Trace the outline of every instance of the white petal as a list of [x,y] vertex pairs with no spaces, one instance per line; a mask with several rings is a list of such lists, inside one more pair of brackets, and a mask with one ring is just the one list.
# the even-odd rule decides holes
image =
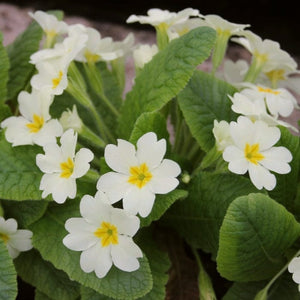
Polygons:
[[293,273],[297,271],[300,271],[300,257],[294,257],[291,261],[288,266],[288,271],[291,273]]
[[112,260],[115,266],[120,269],[124,271],[130,272],[134,271],[138,269],[140,265],[138,259],[136,258],[141,257],[142,257],[142,253],[138,246],[135,244],[131,238],[123,236],[119,236],[119,241],[118,245],[116,245],[112,246],[111,254],[112,256]]
[[72,176],[72,178],[77,178],[81,177],[87,173],[90,167],[90,166],[89,162],[93,160],[94,156],[93,152],[90,150],[86,148],[82,148],[76,153],[74,163],[74,168]]
[[10,234],[10,238],[8,242],[11,246],[19,251],[27,251],[33,248],[31,240],[32,234],[33,233],[29,230],[23,229],[19,229],[21,230],[17,230],[17,232],[11,235]]
[[248,162],[244,156],[243,152],[238,148],[234,146],[227,146],[223,153],[223,159],[228,162],[229,162],[228,169],[232,172],[238,174],[244,174],[247,172],[248,168]]
[[120,139],[118,139],[118,144],[117,146],[112,144],[110,144],[105,147],[105,151],[104,156],[105,156],[105,160],[108,165],[112,170],[125,174],[129,174],[129,170],[131,166],[135,166],[139,164],[138,163],[135,154],[136,153],[134,145],[124,140]]
[[118,230],[118,234],[122,234],[133,237],[138,230],[140,225],[140,219],[137,217],[133,215],[129,214],[127,214],[125,210],[116,208],[114,208],[112,212],[111,219],[112,224],[116,226]]
[[102,191],[106,193],[111,204],[112,204],[122,199],[131,187],[131,186],[133,186],[128,183],[128,177],[129,176],[118,173],[112,172],[110,172],[106,173],[100,177],[97,183],[97,189]]
[[112,262],[110,254],[110,247],[102,247],[100,242],[99,242],[92,247],[82,252],[81,256],[80,257],[80,265],[83,271],[87,273],[91,272],[95,270],[97,277],[102,278],[105,276],[110,269],[112,265]]
[[36,157],[36,162],[37,166],[41,169],[42,172],[47,173],[52,173],[56,172],[60,173],[61,171],[60,163],[64,160],[62,156],[60,147],[55,143],[51,143],[44,146],[45,155],[39,153]]
[[256,121],[255,124],[255,137],[253,141],[253,143],[258,143],[259,145],[259,151],[263,151],[272,147],[280,138],[281,133],[280,132],[279,128],[278,128],[274,126],[268,126],[265,122],[261,121]]
[[290,172],[291,168],[288,163],[292,160],[292,156],[290,152],[287,148],[283,147],[272,147],[272,148],[262,153],[265,157],[264,159],[259,162],[262,165],[266,168],[272,171],[276,172],[280,174],[286,174]]
[[137,142],[137,151],[136,155],[140,164],[145,163],[146,163],[150,170],[150,171],[160,165],[161,162],[165,154],[166,150],[166,140],[164,139],[157,141],[157,137],[155,133],[151,132],[145,134],[141,137],[139,139]]
[[7,243],[6,245],[9,253],[10,257],[14,259],[15,258],[20,254],[20,251],[19,251],[11,246]]
[[73,129],[69,129],[62,135],[60,140],[61,144],[61,149],[64,157],[64,161],[65,161],[70,157],[72,160],[75,154],[75,150],[77,141],[77,134]]
[[15,233],[17,230],[17,221],[15,219],[11,218],[10,218],[6,220],[2,217],[0,217],[0,231],[1,233],[9,235]]
[[253,163],[249,164],[249,175],[252,182],[255,186],[259,190],[263,188],[263,187],[267,190],[271,190],[275,188],[276,184],[276,177],[263,167],[259,165],[255,165]]
[[80,211],[81,215],[85,218],[86,221],[98,227],[101,225],[102,221],[111,222],[110,218],[111,210],[111,206],[108,204],[103,203],[99,198],[93,198],[92,196],[86,195],[81,199],[80,206]]

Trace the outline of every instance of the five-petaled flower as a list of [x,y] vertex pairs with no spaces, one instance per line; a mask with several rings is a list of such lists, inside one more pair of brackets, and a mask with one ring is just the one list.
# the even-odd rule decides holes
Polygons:
[[123,208],[127,211],[133,214],[139,213],[142,217],[148,216],[152,209],[155,198],[155,194],[166,194],[176,188],[179,182],[176,178],[181,172],[179,165],[174,161],[167,159],[163,159],[166,151],[166,143],[165,139],[157,140],[156,133],[150,132],[141,136],[137,142],[137,151],[134,145],[124,140],[118,139],[118,146],[110,144],[106,146],[104,155],[107,165],[116,172],[109,172],[101,176],[97,184],[97,188],[107,194],[111,204],[123,199]]
[[223,153],[223,159],[229,163],[228,167],[231,172],[238,174],[244,174],[248,171],[251,180],[258,190],[264,188],[268,190],[274,189],[276,182],[276,177],[269,171],[273,171],[280,174],[284,174],[289,173],[291,169],[288,163],[292,160],[292,156],[289,150],[284,147],[273,147],[280,138],[280,130],[276,127],[269,126],[264,122],[259,120],[254,122],[247,118],[242,116],[240,116],[236,122],[230,122],[230,133],[234,144],[226,147]]
[[98,190],[95,196],[85,195],[80,202],[80,212],[83,218],[71,218],[66,221],[65,227],[69,234],[63,240],[64,245],[68,248],[75,251],[82,251],[80,258],[80,265],[83,271],[88,273],[94,271],[99,278],[103,278],[108,272],[113,264],[121,270],[129,272],[135,271],[140,267],[138,258],[143,256],[142,252],[139,247],[135,244],[132,238],[139,228],[140,222],[138,217],[129,214],[122,209],[112,207],[109,203],[105,194]]
[[46,154],[38,154],[36,158],[36,165],[45,173],[42,178],[40,184],[40,189],[43,190],[42,197],[44,198],[51,194],[52,194],[53,200],[59,203],[63,203],[68,197],[72,199],[75,198],[77,189],[76,184],[76,179],[86,174],[90,167],[90,161],[92,161],[94,156],[90,150],[86,148],[80,149],[75,155],[75,149],[77,141],[77,133],[74,133],[73,129],[69,129],[62,135],[60,140],[61,146],[56,143],[48,143],[43,148]]
[[9,254],[13,259],[17,257],[19,254],[21,252],[30,250],[33,247],[31,241],[32,233],[30,230],[24,229],[17,229],[17,222],[15,219],[11,218],[6,220],[2,217],[0,217],[0,240],[2,240],[6,246],[8,250]]

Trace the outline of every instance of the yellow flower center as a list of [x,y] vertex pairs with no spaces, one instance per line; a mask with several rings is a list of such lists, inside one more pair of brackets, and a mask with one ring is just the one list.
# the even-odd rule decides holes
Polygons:
[[55,37],[57,34],[58,33],[54,30],[45,30],[46,35],[50,37],[51,38]]
[[264,53],[259,53],[258,51],[254,51],[253,53],[253,57],[254,55],[259,63],[260,64],[262,64],[268,61],[269,59],[268,55]]
[[2,239],[6,245],[7,241],[8,243],[9,237],[9,236],[5,234],[1,233],[0,234],[0,239]]
[[67,178],[69,178],[72,174],[74,169],[74,165],[73,160],[69,157],[66,161],[60,164],[61,170],[62,171],[60,175],[60,177]]
[[276,91],[269,88],[265,88],[258,86],[258,91],[261,92],[268,93],[276,95],[280,94],[280,91]]
[[86,58],[88,63],[95,63],[95,62],[99,61],[100,57],[99,55],[91,53],[90,51],[86,50],[85,53],[85,58]]
[[152,176],[151,172],[149,172],[149,169],[145,162],[139,166],[130,167],[130,173],[131,175],[128,180],[129,183],[137,185],[140,189],[141,188],[144,186],[151,180]]
[[44,122],[44,118],[39,116],[35,114],[33,116],[33,122],[31,123],[26,124],[26,127],[30,129],[28,130],[32,133],[37,133],[43,126]]
[[277,84],[278,81],[281,80],[286,80],[285,74],[285,70],[281,69],[278,69],[270,71],[266,73],[265,73],[267,77],[268,77],[271,82]]
[[262,155],[259,151],[259,144],[256,144],[250,145],[247,143],[244,150],[245,158],[250,162],[256,165],[259,163],[257,162],[264,159],[264,155]]
[[104,247],[111,245],[109,244],[114,244],[114,245],[118,244],[118,234],[117,227],[112,224],[111,224],[108,222],[102,222],[100,227],[94,232],[94,235],[99,238],[101,238],[101,243],[103,248]]
[[52,88],[53,89],[55,89],[59,84],[62,78],[63,74],[63,72],[61,71],[59,71],[58,77],[52,79],[52,85],[53,83]]

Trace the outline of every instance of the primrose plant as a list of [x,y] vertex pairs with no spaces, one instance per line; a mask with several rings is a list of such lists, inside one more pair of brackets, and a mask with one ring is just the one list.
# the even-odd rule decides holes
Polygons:
[[[262,38],[249,30],[250,25],[232,23],[216,15],[201,15],[198,9],[189,8],[176,12],[152,8],[143,16],[131,15],[127,20],[128,26],[136,22],[153,26],[158,40],[153,45],[137,43],[132,32],[121,42],[102,36],[99,31],[81,24],[69,25],[64,22],[62,11],[30,12],[32,23],[11,45],[4,46],[0,37],[0,299],[17,299],[19,282],[26,282],[34,289],[36,299],[170,299],[177,294],[186,295],[186,299],[192,299],[196,289],[197,299],[287,299],[299,299],[300,269],[300,205],[299,184],[300,150],[298,124],[292,121],[297,115],[300,80],[296,61],[274,41]],[[233,61],[226,56],[229,40],[248,51],[250,59]],[[135,75],[133,81],[125,71],[129,62],[134,61]],[[132,85],[130,92],[124,92],[128,79]]]

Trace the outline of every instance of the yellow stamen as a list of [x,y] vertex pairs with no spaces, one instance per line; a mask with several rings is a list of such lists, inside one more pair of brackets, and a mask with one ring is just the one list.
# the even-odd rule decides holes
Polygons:
[[260,153],[259,152],[259,146],[258,142],[257,144],[250,145],[247,143],[244,150],[245,158],[252,163],[256,165],[258,165],[258,161],[262,160],[266,157]]
[[118,234],[117,227],[112,224],[111,224],[108,222],[102,222],[100,227],[94,232],[94,235],[99,238],[101,238],[101,241],[102,247],[105,247],[111,244],[115,244],[114,245],[118,244]]
[[265,88],[258,86],[258,90],[259,92],[263,92],[272,94],[276,95],[280,94],[280,91],[273,90],[269,88]]
[[45,30],[46,35],[51,38],[55,37],[57,34],[58,33],[54,30]]
[[90,51],[86,50],[85,52],[85,56],[87,60],[88,63],[97,63],[95,62],[99,61],[100,57],[99,55],[91,53]]
[[60,175],[60,177],[67,178],[69,178],[72,174],[74,169],[74,165],[73,160],[69,157],[66,162],[60,163],[60,166],[62,171]]
[[28,130],[32,133],[37,133],[43,126],[44,122],[44,118],[39,116],[35,114],[33,116],[33,122],[31,123],[26,124],[26,127],[30,129]]
[[6,245],[7,241],[8,243],[9,237],[9,236],[5,234],[1,233],[0,234],[0,239],[2,239]]
[[254,51],[253,54],[254,57],[256,57],[256,60],[260,63],[258,64],[262,64],[269,60],[269,58],[267,54],[259,53],[258,51]]
[[137,185],[140,189],[141,188],[144,186],[151,180],[152,176],[151,172],[149,172],[149,170],[148,166],[144,163],[139,166],[136,166],[130,167],[130,173],[131,175],[128,180],[129,183]]
[[278,70],[273,70],[266,73],[265,73],[271,82],[275,82],[276,83],[280,80],[286,80],[286,77],[284,76],[285,72],[285,70],[281,69],[276,69]]
[[62,78],[63,74],[62,70],[61,72],[60,70],[57,78],[53,78],[52,81],[52,89],[55,89],[59,84]]

